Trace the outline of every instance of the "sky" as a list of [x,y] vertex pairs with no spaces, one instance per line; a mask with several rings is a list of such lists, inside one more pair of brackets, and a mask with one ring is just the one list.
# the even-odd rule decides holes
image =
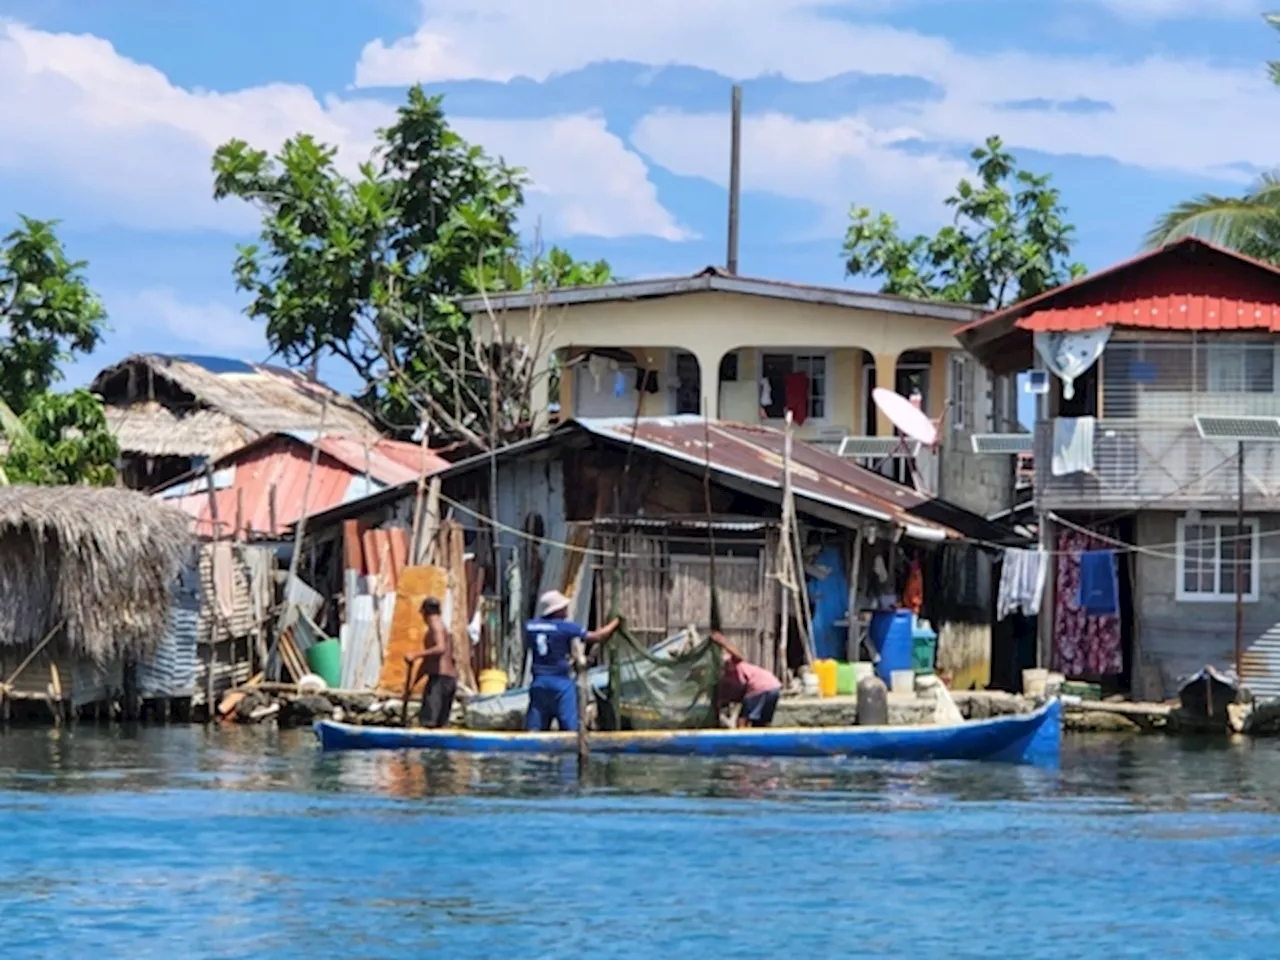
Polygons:
[[[933,231],[948,218],[942,201],[969,168],[968,152],[990,134],[999,134],[1026,168],[1052,175],[1078,231],[1076,255],[1092,270],[1132,256],[1158,214],[1199,192],[1237,192],[1280,158],[1280,92],[1267,78],[1265,62],[1280,55],[1280,36],[1263,23],[1264,0],[545,0],[217,0],[0,0],[0,231],[8,232],[19,214],[57,220],[70,256],[88,261],[87,274],[109,309],[111,332],[99,350],[69,370],[69,383],[85,383],[100,368],[138,350],[268,358],[262,326],[244,316],[231,272],[237,244],[254,240],[258,218],[246,204],[212,200],[210,162],[215,147],[234,136],[271,151],[299,131],[333,144],[346,170],[359,165],[413,82],[443,96],[450,122],[468,139],[528,170],[533,180],[522,226],[582,258],[606,258],[623,278],[689,273],[725,259],[730,89],[744,86],[740,273],[761,277],[872,289],[871,281],[845,277],[840,247],[851,204],[891,212],[908,231]],[[342,386],[349,375],[329,364],[322,375]]]

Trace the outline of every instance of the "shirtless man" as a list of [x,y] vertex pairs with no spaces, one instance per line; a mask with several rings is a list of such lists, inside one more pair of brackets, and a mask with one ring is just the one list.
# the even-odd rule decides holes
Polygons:
[[448,633],[443,623],[440,601],[430,596],[421,604],[426,623],[423,640],[423,650],[404,657],[409,670],[413,671],[420,662],[424,662],[423,672],[428,679],[422,698],[419,719],[422,725],[429,728],[439,728],[448,725],[457,684],[457,673]]

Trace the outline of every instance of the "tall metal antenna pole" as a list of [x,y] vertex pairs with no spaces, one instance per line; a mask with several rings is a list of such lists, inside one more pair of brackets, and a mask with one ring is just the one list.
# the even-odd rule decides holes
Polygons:
[[728,273],[735,276],[738,272],[740,184],[742,87],[735,84],[732,89],[731,124],[731,153],[729,187],[728,242],[726,268]]

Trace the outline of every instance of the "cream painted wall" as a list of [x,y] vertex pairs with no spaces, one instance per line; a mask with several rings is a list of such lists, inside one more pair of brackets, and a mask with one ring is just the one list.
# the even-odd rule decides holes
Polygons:
[[[694,353],[700,363],[704,403],[713,414],[718,412],[718,371],[721,358],[732,349],[749,346],[741,361],[744,370],[755,370],[757,348],[824,351],[832,354],[829,425],[847,426],[854,434],[862,430],[860,350],[867,350],[877,358],[876,384],[892,388],[897,355],[908,350],[955,351],[955,322],[933,318],[719,292],[703,292],[636,301],[581,304],[548,308],[543,322],[551,332],[548,349],[565,351],[575,346],[612,347],[665,356],[668,349],[637,351],[633,344],[662,344]],[[643,412],[650,414],[668,413],[670,394],[665,390],[645,397]],[[510,336],[527,336],[528,318],[517,311],[504,317]],[[548,399],[544,385],[535,398],[535,407],[544,410]],[[482,335],[488,319],[479,315],[475,320]],[[567,385],[560,400],[573,400]],[[572,403],[562,407],[562,416],[570,416]],[[878,433],[890,432],[887,423],[881,421]],[[815,425],[803,433],[816,433],[821,426]]]

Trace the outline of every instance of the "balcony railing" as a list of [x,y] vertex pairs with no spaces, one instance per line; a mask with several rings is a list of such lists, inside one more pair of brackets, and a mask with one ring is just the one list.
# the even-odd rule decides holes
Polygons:
[[[1047,509],[1136,508],[1144,505],[1153,509],[1201,508],[1228,508],[1237,498],[1237,445],[1235,441],[1205,440],[1191,420],[1166,421],[1109,419],[1096,421],[1092,466],[1089,472],[1053,475],[1054,427],[1052,420],[1036,424],[1035,471],[1037,498]],[[1245,444],[1244,481],[1246,506],[1280,506],[1280,443],[1254,442]]]

